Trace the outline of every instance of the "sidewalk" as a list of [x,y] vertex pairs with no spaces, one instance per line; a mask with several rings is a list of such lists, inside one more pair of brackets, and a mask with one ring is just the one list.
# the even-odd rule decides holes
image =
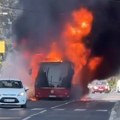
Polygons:
[[120,101],[118,101],[115,105],[113,109],[112,110],[109,120],[120,120]]
[[114,93],[103,93],[89,94],[88,97],[89,97],[93,100],[100,100],[113,101],[120,101],[120,93],[112,92]]

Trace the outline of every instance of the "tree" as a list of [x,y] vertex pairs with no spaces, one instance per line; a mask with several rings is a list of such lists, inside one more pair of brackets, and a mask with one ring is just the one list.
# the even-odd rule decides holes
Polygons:
[[11,36],[12,30],[12,25],[14,21],[17,17],[18,15],[21,11],[20,7],[19,6],[19,0],[0,0],[0,37],[9,38]]

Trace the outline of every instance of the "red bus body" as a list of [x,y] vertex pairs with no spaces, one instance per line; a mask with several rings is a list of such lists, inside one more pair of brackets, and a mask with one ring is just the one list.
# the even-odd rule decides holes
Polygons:
[[70,96],[70,89],[62,88],[64,89],[58,88],[39,88],[41,89],[37,89],[35,90],[36,94],[35,92],[36,98],[40,99],[41,98],[49,98],[47,97],[52,98],[69,98]]
[[48,63],[43,63],[40,65],[39,74],[38,72],[38,77],[36,78],[35,87],[35,96],[37,99],[44,98],[68,98],[70,97],[71,89],[71,83],[73,74],[73,70],[71,64],[72,63],[66,62],[49,62],[51,63],[46,62]]

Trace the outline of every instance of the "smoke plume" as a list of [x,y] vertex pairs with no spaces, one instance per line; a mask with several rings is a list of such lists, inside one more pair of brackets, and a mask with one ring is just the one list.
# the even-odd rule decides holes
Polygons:
[[23,12],[15,22],[14,25],[14,32],[16,36],[17,47],[24,48],[29,50],[33,52],[37,51],[39,49],[44,49],[49,50],[49,46],[50,46],[52,41],[59,40],[61,33],[66,22],[71,20],[71,12],[78,9],[82,7],[84,7],[92,11],[94,18],[92,31],[90,35],[86,38],[85,39],[85,44],[88,48],[92,49],[91,57],[97,56],[98,57],[102,57],[103,61],[101,65],[97,70],[94,76],[94,78],[104,78],[112,75],[116,73],[118,70],[120,66],[120,35],[120,10],[119,5],[120,3],[115,0],[83,0],[22,0],[20,1],[21,7],[22,10],[23,8]]
[[[34,93],[33,89],[34,85],[33,87],[33,81],[31,79],[30,75],[29,75],[27,67],[25,67],[25,63],[23,59],[24,59],[21,53],[14,51],[11,53],[9,52],[5,61],[3,61],[2,67],[0,71],[0,78],[3,79],[1,78],[9,79],[13,80],[11,79],[21,80],[23,83],[24,87],[29,89],[28,93],[28,97],[33,97],[33,91]],[[13,59],[14,57],[14,61]]]

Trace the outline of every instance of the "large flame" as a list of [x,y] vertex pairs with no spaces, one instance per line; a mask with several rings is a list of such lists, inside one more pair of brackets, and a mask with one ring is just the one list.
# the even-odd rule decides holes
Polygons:
[[49,62],[62,62],[62,53],[61,53],[59,48],[58,47],[57,43],[53,42],[51,46],[51,49],[49,54],[47,55],[46,60]]
[[91,12],[84,8],[83,8],[78,11],[74,11],[72,15],[73,16],[73,20],[72,22],[67,24],[66,27],[66,29],[64,33],[64,41],[66,48],[66,56],[67,56],[69,60],[73,62],[75,66],[75,72],[73,80],[73,84],[78,84],[80,81],[80,74],[83,67],[87,64],[87,60],[88,60],[90,54],[90,50],[86,48],[85,44],[84,46],[84,42],[83,38],[89,34],[91,30],[92,26],[93,18],[93,16]]
[[[92,12],[84,8],[80,8],[82,9],[77,10],[72,13],[72,20],[69,22],[67,22],[61,35],[61,39],[60,37],[59,40],[55,40],[58,42],[55,42],[51,43],[50,51],[46,53],[47,52],[42,53],[44,52],[39,51],[39,54],[32,55],[31,67],[32,69],[32,79],[35,80],[36,76],[37,76],[40,62],[61,62],[65,60],[71,61],[74,65],[74,71],[75,71],[73,79],[73,85],[79,84],[80,82],[81,77],[81,72],[84,67],[85,65],[86,67],[87,64],[91,71],[95,69],[98,65],[100,63],[101,59],[97,58],[92,58],[94,59],[89,60],[90,58],[91,50],[86,47],[84,43],[85,37],[88,36],[91,31],[93,19],[93,15]],[[62,43],[62,49],[61,47],[58,43]],[[43,48],[44,50],[45,51],[45,48]],[[91,63],[88,63],[89,62]]]
[[36,80],[35,79],[37,76],[40,65],[40,61],[41,63],[43,59],[43,55],[41,54],[36,54],[32,56],[32,59],[30,64],[32,71],[32,75],[31,73],[32,80]]
[[48,54],[42,54],[44,53],[39,54],[41,53],[33,55],[32,56],[32,57],[30,65],[32,69],[32,75],[31,75],[33,80],[35,80],[35,79],[37,76],[41,61],[42,62],[62,62],[62,54],[58,48],[57,43],[52,43],[50,51]]

